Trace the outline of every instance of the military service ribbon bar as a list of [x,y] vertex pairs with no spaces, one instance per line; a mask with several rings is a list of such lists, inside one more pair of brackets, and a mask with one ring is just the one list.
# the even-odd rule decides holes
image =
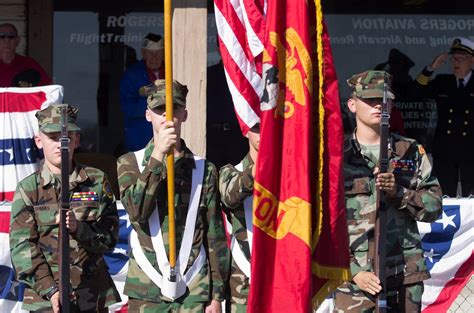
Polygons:
[[95,192],[74,192],[71,197],[71,201],[98,201],[98,194]]

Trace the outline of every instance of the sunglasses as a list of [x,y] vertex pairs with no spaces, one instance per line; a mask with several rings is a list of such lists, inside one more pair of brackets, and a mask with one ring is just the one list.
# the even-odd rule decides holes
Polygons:
[[18,36],[16,35],[8,35],[0,34],[0,39],[14,39]]

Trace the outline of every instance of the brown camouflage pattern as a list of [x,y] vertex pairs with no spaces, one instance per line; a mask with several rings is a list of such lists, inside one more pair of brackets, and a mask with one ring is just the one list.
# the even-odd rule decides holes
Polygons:
[[[335,296],[334,303],[335,308],[332,312],[336,313],[345,313],[374,312],[376,300],[374,296],[364,292],[359,289],[353,284],[347,282],[340,286]],[[399,286],[398,288],[387,291],[387,312],[411,312],[421,312],[421,299],[424,289],[423,281],[412,284]]]
[[129,312],[148,313],[153,313],[157,312],[162,313],[203,313],[205,310],[206,303],[196,303],[192,304],[186,303],[182,304],[177,302],[166,302],[156,303],[135,299],[129,299],[128,306]]
[[387,97],[390,99],[394,99],[395,97],[389,86],[390,86],[391,76],[390,74],[384,71],[380,71],[370,70],[354,75],[347,80],[348,85],[354,90],[356,96],[360,98],[382,98],[384,90],[384,81],[386,80],[388,84]]
[[[10,251],[17,279],[27,285],[24,296],[23,309],[32,311],[52,309],[50,303],[44,297],[51,287],[58,286],[59,276],[58,234],[59,226],[55,221],[60,205],[60,179],[51,173],[44,164],[38,171],[27,177],[18,184],[12,207],[10,226]],[[73,201],[70,206],[79,222],[77,232],[69,237],[70,253],[70,272],[72,291],[75,298],[75,303],[81,311],[92,310],[99,310],[119,301],[120,297],[108,272],[108,268],[103,257],[103,252],[113,250],[118,238],[119,219],[111,187],[104,173],[98,169],[76,164],[70,178],[70,189],[71,195],[75,192],[96,192],[95,201]]]
[[[152,109],[161,106],[165,105],[166,92],[165,79],[158,79],[153,84],[146,86],[142,87],[140,93],[148,96],[147,100],[147,104],[148,108]],[[173,103],[181,106],[185,108],[186,106],[186,98],[188,91],[187,86],[183,85],[177,81],[173,79],[172,87]]]
[[[191,266],[199,254],[200,249],[203,244],[208,256],[207,261],[194,280],[188,287],[186,294],[174,301],[173,307],[189,308],[199,307],[211,300],[224,301],[224,282],[223,277],[227,277],[228,250],[221,215],[217,213],[218,192],[217,187],[217,170],[213,164],[206,161],[201,195],[192,248],[187,268]],[[137,233],[144,252],[151,264],[159,271],[149,232],[148,219],[157,204],[159,211],[165,249],[169,251],[168,238],[167,174],[165,164],[151,157],[154,146],[152,141],[146,146],[143,163],[145,167],[142,173],[139,172],[136,158],[133,153],[129,153],[119,158],[117,163],[121,198],[123,204],[128,212],[132,225]],[[179,252],[190,199],[192,170],[196,167],[192,152],[187,148],[182,140],[183,153],[175,159],[175,204],[176,248]],[[130,258],[129,268],[124,292],[132,299],[145,301],[149,306],[141,307],[146,312],[152,311],[158,303],[172,302],[162,295],[160,290],[139,267],[132,254]],[[194,312],[190,309],[185,312]]]
[[61,117],[62,107],[67,106],[67,117],[68,131],[79,131],[80,129],[76,123],[78,108],[71,105],[65,104],[53,104],[42,110],[37,111],[35,115],[38,121],[39,129],[44,133],[61,132]]
[[[243,171],[241,172],[230,164],[226,165],[220,169],[219,176],[219,189],[221,196],[221,201],[223,204],[223,209],[232,225],[232,236],[235,237],[243,252],[247,259],[250,260],[250,253],[243,202],[248,197],[253,194],[254,179],[252,175],[252,168],[254,164],[248,153],[247,156],[242,160],[243,164]],[[250,288],[249,278],[245,275],[232,258],[230,269],[230,275],[229,279],[231,310],[233,312],[245,312]]]
[[[430,277],[426,267],[421,246],[421,240],[417,226],[416,221],[431,222],[437,218],[441,211],[442,206],[441,191],[438,181],[431,173],[432,167],[423,147],[414,140],[391,133],[389,141],[389,171],[394,173],[397,186],[397,193],[394,199],[387,199],[385,203],[387,210],[387,244],[386,248],[387,286],[388,290],[404,285],[416,283]],[[378,162],[377,158],[368,150],[361,149],[361,145],[356,141],[355,133],[351,136],[347,136],[345,140],[344,163],[345,193],[350,248],[351,266],[351,272],[353,276],[362,271],[373,271],[374,248],[374,230],[376,214],[376,202],[375,179],[373,172]],[[353,290],[358,290],[357,286],[353,285]]]

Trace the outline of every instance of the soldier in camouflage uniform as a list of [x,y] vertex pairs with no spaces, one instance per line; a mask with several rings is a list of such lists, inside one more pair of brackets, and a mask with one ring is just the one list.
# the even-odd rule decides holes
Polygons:
[[[383,71],[367,71],[353,76],[347,81],[353,91],[348,102],[348,109],[355,114],[357,126],[353,134],[345,138],[344,163],[345,195],[350,243],[352,281],[346,283],[339,287],[335,294],[336,312],[373,312],[375,305],[374,299],[381,290],[380,281],[373,272],[374,248],[374,230],[376,215],[376,187],[385,193],[387,213],[387,230],[386,261],[387,284],[386,289],[389,312],[419,312],[421,308],[421,298],[423,290],[423,280],[429,277],[422,253],[421,240],[417,227],[416,221],[431,222],[436,219],[442,208],[441,191],[438,181],[431,173],[432,166],[422,146],[414,140],[394,134],[389,135],[389,173],[379,174],[377,165],[379,161],[381,111],[384,78],[390,79],[390,75]],[[388,95],[390,107],[394,95],[390,90]]]
[[[52,105],[36,113],[39,124],[39,134],[35,136],[36,145],[44,151],[45,161],[36,172],[22,180],[17,186],[12,207],[10,226],[10,246],[12,261],[18,280],[26,284],[23,302],[23,309],[38,312],[59,312],[60,305],[58,288],[59,274],[58,235],[59,225],[61,157],[60,152],[60,110],[58,105]],[[114,248],[118,238],[118,216],[114,198],[110,184],[102,171],[72,161],[73,151],[79,144],[79,128],[75,123],[78,109],[68,106],[68,126],[70,141],[70,183],[71,209],[67,216],[67,224],[70,234],[70,280],[72,288],[71,312],[108,312],[107,307],[120,301],[120,297],[108,272],[108,268],[103,257],[103,253]]]
[[260,124],[257,124],[248,131],[249,147],[249,152],[239,164],[235,166],[229,164],[222,167],[219,173],[219,190],[221,194],[221,200],[224,205],[224,209],[228,219],[227,229],[231,234],[232,263],[231,261],[229,284],[231,293],[230,306],[232,313],[246,313],[250,282],[251,239],[252,229],[252,206],[255,170],[255,164],[257,157],[260,140]]
[[[181,125],[187,118],[186,103],[187,88],[176,81],[173,82],[174,121],[166,121],[165,102],[165,80],[157,80],[149,91],[146,119],[152,123],[154,135],[152,139],[143,150],[121,156],[118,161],[118,171],[121,199],[128,213],[135,232],[132,236],[131,244],[132,252],[124,291],[129,297],[129,311],[134,312],[199,312],[216,313],[221,312],[221,303],[224,299],[223,272],[228,261],[228,250],[221,216],[217,212],[218,201],[217,178],[217,170],[213,164],[194,155],[180,137]],[[182,292],[171,293],[167,288],[169,273],[167,174],[164,158],[170,149],[174,152],[175,162],[175,212],[177,261],[176,270],[185,283]],[[202,190],[194,189],[202,182]],[[195,273],[193,277],[185,278],[190,273]]]

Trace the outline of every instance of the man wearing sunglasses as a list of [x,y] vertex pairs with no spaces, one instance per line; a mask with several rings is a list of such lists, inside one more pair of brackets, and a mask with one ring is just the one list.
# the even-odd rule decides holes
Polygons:
[[39,86],[51,84],[51,80],[43,68],[32,58],[17,54],[16,49],[20,42],[17,29],[13,24],[6,23],[4,24],[0,24],[0,87],[26,87]]
[[[438,120],[433,146],[434,170],[437,177],[445,194],[451,197],[457,197],[458,180],[461,182],[461,196],[466,197],[474,193],[474,165],[472,161],[474,150],[474,80],[473,76],[474,56],[474,42],[467,38],[459,37],[454,39],[450,51],[440,54],[433,60],[432,64],[424,69],[416,79],[416,88],[427,98],[434,98],[437,104]],[[441,67],[449,58],[451,62],[452,74],[439,74],[433,80],[431,77],[434,71]]]

